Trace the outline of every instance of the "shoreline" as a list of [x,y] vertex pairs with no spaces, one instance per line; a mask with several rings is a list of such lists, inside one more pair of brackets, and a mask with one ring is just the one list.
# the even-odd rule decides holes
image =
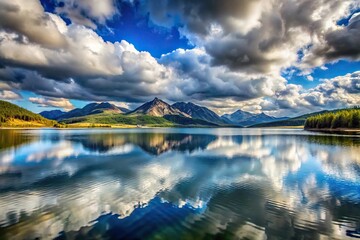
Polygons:
[[[97,126],[93,127],[87,126],[81,126],[59,127],[61,128],[55,127],[0,127],[0,130],[38,130],[42,129],[44,130],[48,129],[57,130],[63,130],[70,129],[68,130],[81,129],[137,129],[160,128],[241,128],[243,127],[225,126],[214,127],[202,126],[173,126],[169,127],[165,126],[164,127],[160,126],[144,126],[138,127],[131,125],[114,125],[112,126]],[[256,129],[302,129],[305,131],[313,132],[328,133],[335,134],[356,135],[360,135],[360,129],[351,129],[345,128],[329,129],[305,128],[302,126],[279,126],[275,127],[260,127]],[[242,128],[245,129],[255,129],[253,128]]]
[[304,129],[304,126],[302,125],[300,126],[274,126],[258,127],[246,127],[249,129]]
[[97,125],[93,126],[92,124],[82,124],[77,125],[73,124],[75,125],[68,125],[65,127],[54,127],[38,126],[40,127],[35,126],[23,127],[19,126],[19,127],[14,126],[10,127],[9,126],[5,127],[0,127],[0,131],[2,129],[20,129],[24,130],[29,129],[27,130],[42,129],[60,129],[58,130],[67,129],[136,129],[157,128],[242,128],[244,127],[234,126],[212,126],[198,125],[200,126],[194,125],[181,125],[165,126],[149,125],[151,126],[141,125],[143,126],[129,125]]
[[338,134],[355,135],[360,135],[360,129],[356,129],[342,128],[331,129],[327,128],[321,128],[323,129],[315,128],[304,128],[305,131],[316,132],[329,133]]
[[240,127],[218,127],[198,126],[184,126],[174,127],[170,127],[164,126],[166,127],[152,126],[145,126],[139,127],[133,126],[135,127],[129,126],[123,126],[125,127],[119,126],[115,126],[113,127],[68,127],[64,128],[50,127],[0,127],[0,130],[31,130],[50,129],[56,130],[77,129],[138,129],[157,128],[180,128],[178,129],[185,128],[210,128],[208,129],[215,128],[239,128],[240,130]]

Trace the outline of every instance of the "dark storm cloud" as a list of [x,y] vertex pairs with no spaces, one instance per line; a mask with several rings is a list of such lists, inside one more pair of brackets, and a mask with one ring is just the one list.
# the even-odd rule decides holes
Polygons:
[[[22,69],[7,68],[0,70],[0,76],[1,80],[16,90],[26,90],[43,96],[55,98],[64,98],[91,101],[107,101],[112,100],[130,102],[143,102],[155,96],[161,96],[163,88],[156,87],[150,89],[151,85],[133,84],[135,80],[129,79],[123,80],[121,76],[114,77],[100,78],[76,79],[70,78],[65,81],[60,81],[43,77],[35,71],[24,70]],[[20,80],[17,76],[21,76]]]
[[[267,65],[275,64],[281,60],[276,57],[268,58],[262,52],[269,51],[280,41],[279,35],[275,35],[273,39],[261,39],[262,36],[267,37],[264,33],[264,29],[275,32],[281,31],[282,26],[281,19],[274,17],[270,20],[274,22],[274,26],[267,25],[267,19],[261,23],[264,26],[259,30],[257,27],[260,23],[262,13],[261,4],[261,0],[257,0],[245,1],[247,0],[204,1],[176,0],[178,1],[163,0],[158,6],[159,2],[154,0],[145,3],[151,18],[157,24],[171,26],[178,21],[184,26],[185,33],[189,39],[198,38],[204,45],[208,53],[213,57],[212,64],[217,65],[224,65],[229,67],[234,70],[239,69],[252,72],[267,72],[271,68]],[[211,37],[218,29],[221,33],[217,36]],[[267,3],[262,6],[266,7]]]
[[[204,46],[208,54],[212,56],[212,64],[216,66],[227,66],[232,70],[253,73],[261,72],[266,73],[277,71],[296,62],[298,58],[297,51],[304,47],[309,45],[314,38],[325,39],[328,44],[327,49],[336,49],[332,52],[319,51],[319,55],[333,55],[333,58],[341,58],[350,54],[357,54],[358,50],[357,32],[358,24],[350,23],[348,29],[344,29],[337,32],[330,33],[328,27],[330,23],[334,25],[335,20],[345,16],[353,1],[324,0],[318,1],[309,0],[297,1],[284,0],[268,1],[257,0],[251,1],[238,1],[234,0],[216,1],[165,0],[159,1],[151,0],[144,3],[151,18],[155,23],[165,26],[176,24],[183,26],[183,33],[199,45]],[[345,55],[339,53],[344,51]]]
[[220,1],[212,0],[208,1],[198,0],[151,0],[149,1],[144,1],[145,9],[149,11],[152,19],[156,24],[166,26],[172,26],[177,23],[184,24],[189,31],[206,36],[211,30],[211,23],[215,22],[221,25],[228,32],[236,30],[236,25],[234,24],[234,20],[242,20],[246,21],[246,19],[250,18],[253,13],[254,8],[257,7],[260,0],[226,0]]
[[168,97],[172,100],[177,100],[187,98],[201,100],[231,97],[237,100],[247,100],[274,94],[274,92],[284,84],[284,80],[280,78],[263,76],[264,75],[250,75],[233,72],[225,67],[213,67],[208,63],[211,61],[211,57],[201,50],[189,50],[185,51],[181,50],[177,50],[164,56],[159,61],[165,65],[169,66],[176,70],[178,76],[175,85],[180,90],[180,95],[173,94]]
[[[251,73],[262,72],[266,73],[271,71],[272,66],[282,65],[284,60],[282,56],[266,57],[264,56],[265,52],[260,49],[260,45],[264,49],[271,49],[267,45],[266,47],[264,41],[262,45],[258,40],[258,36],[259,32],[255,31],[250,33],[245,36],[230,35],[220,40],[216,39],[209,41],[205,47],[208,53],[213,57],[212,64],[216,66],[226,66],[233,70],[245,71]],[[276,44],[274,41],[272,44]]]
[[322,43],[314,46],[314,50],[305,58],[306,62],[311,64],[315,61],[319,59],[323,59],[322,63],[323,62],[334,60],[342,58],[346,58],[354,60],[358,60],[360,57],[360,13],[355,13],[351,18],[347,26],[336,30],[327,32],[324,38],[326,44]]
[[328,33],[325,38],[326,38],[327,42],[331,48],[325,55],[329,58],[334,59],[342,57],[347,57],[356,59],[359,58],[360,54],[360,12],[351,18],[349,24],[346,28],[332,32]]

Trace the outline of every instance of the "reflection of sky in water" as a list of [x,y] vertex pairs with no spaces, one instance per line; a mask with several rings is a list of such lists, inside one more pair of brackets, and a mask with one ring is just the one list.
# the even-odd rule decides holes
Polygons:
[[[137,129],[112,131],[98,130],[41,130],[6,132],[10,138],[19,139],[26,137],[29,141],[16,144],[0,151],[0,222],[2,226],[0,236],[11,236],[16,239],[32,237],[54,238],[62,231],[69,237],[79,235],[80,228],[87,234],[118,236],[119,230],[127,226],[127,234],[152,238],[159,236],[178,236],[202,238],[206,236],[262,238],[268,237],[283,238],[300,235],[313,238],[327,235],[339,239],[346,237],[346,231],[359,228],[360,210],[360,152],[359,137],[337,137],[308,133],[300,130],[216,129]],[[163,227],[141,232],[141,221],[151,220]]]

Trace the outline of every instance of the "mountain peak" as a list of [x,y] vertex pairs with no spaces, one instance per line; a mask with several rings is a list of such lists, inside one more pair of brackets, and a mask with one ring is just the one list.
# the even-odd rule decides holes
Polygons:
[[233,113],[229,115],[231,115],[231,116],[239,118],[239,117],[244,118],[248,118],[253,116],[255,115],[257,114],[255,114],[241,110],[241,109],[238,110]]
[[263,112],[262,111],[261,113],[257,115],[261,116],[265,116],[269,117],[269,115],[268,115]]
[[240,109],[236,110],[234,113],[238,112],[241,113],[247,112]]
[[216,113],[205,107],[197,105],[191,102],[177,102],[172,105],[172,106],[180,111],[189,115],[193,118],[195,119],[199,119],[210,122],[213,122],[217,124],[225,124],[227,123],[216,114]]
[[56,109],[56,110],[43,111],[39,113],[42,116],[48,119],[55,120],[57,119],[64,114],[66,114],[66,112],[59,110]]
[[179,115],[185,117],[190,117],[188,114],[184,113],[173,107],[164,101],[156,97],[151,101],[146,103],[140,106],[133,111],[128,114],[142,114],[160,117],[162,117],[165,115]]
[[162,103],[167,103],[162,100],[156,97],[151,101],[149,102],[157,104]]

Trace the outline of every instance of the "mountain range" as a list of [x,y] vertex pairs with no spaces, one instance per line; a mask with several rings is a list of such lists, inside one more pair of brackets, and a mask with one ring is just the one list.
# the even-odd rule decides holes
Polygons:
[[[82,108],[77,108],[67,112],[63,112],[59,110],[48,111],[44,111],[40,113],[43,117],[54,120],[66,123],[78,123],[82,122],[101,123],[117,123],[136,124],[136,122],[146,123],[147,120],[153,123],[163,124],[188,125],[221,126],[249,126],[255,124],[281,120],[277,118],[269,116],[263,113],[255,114],[239,110],[231,114],[227,114],[220,116],[213,111],[205,107],[189,102],[177,102],[171,105],[158,98],[154,98],[153,100],[145,103],[131,111],[125,108],[121,108],[107,102],[97,103],[91,103]],[[146,115],[148,119],[143,119]]]
[[81,108],[77,108],[68,112],[64,112],[59,110],[44,111],[39,114],[34,113],[9,102],[0,100],[0,127],[50,127],[54,126],[61,127],[89,127],[93,126],[98,127],[108,127],[113,126],[117,127],[146,126],[165,127],[198,126],[219,127],[219,126],[256,127],[303,126],[305,121],[308,117],[328,112],[335,112],[339,110],[324,111],[311,113],[292,118],[276,118],[263,113],[255,114],[239,110],[231,114],[225,114],[220,116],[206,107],[200,106],[190,102],[178,102],[171,105],[157,98],[153,100],[145,103],[132,111],[126,108],[122,108],[108,102],[96,103],[91,103]]
[[292,126],[302,126],[304,125],[307,118],[313,116],[323,114],[323,113],[334,112],[341,110],[342,109],[339,109],[335,110],[325,110],[317,112],[310,113],[302,115],[296,117],[290,118],[285,119],[271,122],[267,122],[259,123],[253,125],[250,127],[273,127]]
[[238,110],[231,114],[225,114],[220,117],[226,122],[245,127],[250,126],[255,124],[272,122],[277,121],[284,120],[288,119],[286,117],[282,118],[278,118],[271,116],[267,115],[264,113],[255,114],[247,112],[240,110]]

